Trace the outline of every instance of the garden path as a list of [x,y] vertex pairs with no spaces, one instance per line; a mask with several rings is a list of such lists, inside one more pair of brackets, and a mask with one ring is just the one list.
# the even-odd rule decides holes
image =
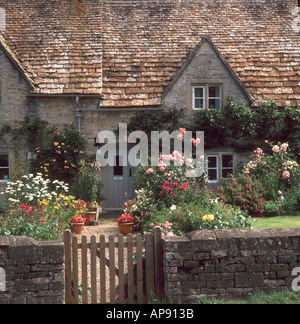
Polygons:
[[98,218],[99,225],[93,226],[85,226],[83,230],[81,235],[78,236],[80,237],[83,235],[87,236],[89,242],[89,238],[93,235],[97,236],[96,237],[98,241],[100,236],[100,235],[104,235],[107,239],[110,235],[116,236],[115,237],[119,235],[119,228],[117,223],[117,219],[120,217],[122,212],[103,212],[105,213],[101,213],[99,219]]

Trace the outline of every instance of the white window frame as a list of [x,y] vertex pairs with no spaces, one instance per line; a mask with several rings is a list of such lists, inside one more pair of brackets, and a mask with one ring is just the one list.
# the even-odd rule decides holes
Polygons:
[[[209,84],[211,85],[207,85],[207,104],[208,110],[220,110],[222,107],[222,89],[221,85],[217,85]],[[220,100],[220,107],[218,108],[214,108],[210,109],[209,104],[210,99],[216,99]],[[210,97],[209,94],[209,88],[213,88],[211,87],[218,88],[219,88],[219,97]]]
[[[218,110],[222,109],[222,85],[218,84],[207,84],[205,85],[194,85],[192,89],[193,89],[192,94],[193,92],[192,105],[193,110],[199,111],[200,110]],[[210,109],[209,106],[209,100],[211,99],[219,99],[220,101],[220,107],[218,108]],[[212,87],[219,88],[220,96],[218,97],[209,97],[209,88]],[[203,99],[204,105],[204,107],[202,108],[196,108],[196,107],[195,103],[196,99]],[[203,89],[203,97],[197,97],[195,96],[196,90],[197,89]]]
[[[234,177],[235,173],[235,154],[231,153],[223,153],[225,154],[221,154],[221,174],[223,179],[223,170],[227,170],[232,169],[232,174]],[[223,156],[232,156],[233,160],[233,166],[231,167],[224,167],[223,164]]]
[[0,152],[0,155],[7,155],[8,159],[8,167],[0,167],[0,169],[8,169],[8,178],[7,180],[1,179],[0,178],[0,183],[5,183],[10,181],[10,157],[9,153],[4,153]]
[[[205,110],[206,108],[206,86],[193,86],[193,110]],[[203,108],[197,108],[195,104],[196,100],[197,99],[203,99]],[[203,89],[203,97],[196,97],[196,89]]]
[[[207,182],[210,183],[219,183],[219,155],[217,154],[209,154],[207,155],[206,156],[206,166],[207,178]],[[216,170],[217,172],[217,179],[215,180],[209,180],[208,173],[209,170]],[[209,164],[208,159],[209,157],[213,157],[216,158],[216,167],[214,168],[209,168],[208,166],[208,162]]]

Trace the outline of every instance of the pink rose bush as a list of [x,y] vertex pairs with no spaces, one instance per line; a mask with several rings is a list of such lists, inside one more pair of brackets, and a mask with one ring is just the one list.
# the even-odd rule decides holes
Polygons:
[[257,216],[270,215],[270,209],[277,213],[285,211],[276,202],[278,198],[278,192],[281,191],[287,196],[292,197],[295,191],[299,186],[300,174],[298,164],[290,152],[288,143],[278,143],[275,145],[267,141],[264,142],[270,147],[264,150],[258,147],[252,154],[251,159],[244,168],[241,174],[234,178],[230,178],[226,179],[224,188],[217,194],[226,202],[239,206],[253,215]]

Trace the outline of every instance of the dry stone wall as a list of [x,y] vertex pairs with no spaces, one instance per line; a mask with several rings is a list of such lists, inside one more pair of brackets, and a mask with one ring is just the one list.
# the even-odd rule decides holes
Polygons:
[[64,270],[64,246],[63,242],[37,242],[31,238],[23,237],[4,237],[0,239],[0,304],[64,304],[64,285],[65,281]]
[[172,303],[188,303],[196,301],[200,297],[206,296],[223,297],[241,297],[257,291],[272,291],[287,288],[291,289],[293,279],[292,274],[293,269],[300,266],[300,229],[251,229],[247,230],[225,230],[199,231],[193,232],[184,237],[172,237],[164,239],[164,270],[166,295]]

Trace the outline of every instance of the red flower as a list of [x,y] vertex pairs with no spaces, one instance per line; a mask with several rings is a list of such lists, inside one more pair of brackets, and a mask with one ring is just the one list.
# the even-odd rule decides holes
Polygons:
[[188,183],[184,182],[186,183],[183,183],[181,187],[180,186],[179,190],[186,191],[189,187]]
[[71,220],[70,222],[71,224],[84,223],[86,222],[86,219],[84,218],[80,215],[81,216],[76,217],[78,216],[74,216]]
[[128,214],[123,214],[122,217],[118,218],[118,223],[133,223],[135,220],[136,219],[132,216]]

